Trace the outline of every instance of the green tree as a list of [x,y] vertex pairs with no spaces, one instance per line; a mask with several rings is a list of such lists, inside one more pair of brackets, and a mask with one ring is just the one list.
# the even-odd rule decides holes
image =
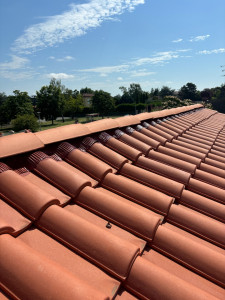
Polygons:
[[114,101],[113,97],[111,97],[110,93],[109,93],[102,90],[98,90],[100,91],[95,91],[95,93],[92,99],[92,104],[94,111],[98,113],[102,116],[109,115],[114,109],[115,108]]
[[187,106],[193,104],[191,100],[189,99],[182,100],[175,96],[165,96],[162,102],[162,108],[165,109],[169,109],[175,107],[173,108],[178,107]]
[[33,115],[34,113],[34,111],[32,103],[30,98],[27,92],[21,92],[18,90],[13,91],[14,95],[7,96],[7,99],[4,104],[5,114],[6,114],[7,122],[8,122],[15,118],[19,115],[29,114]]
[[5,93],[0,93],[0,123],[1,127],[4,123],[7,123],[7,119],[6,110],[5,106],[6,106],[7,97]]
[[152,88],[150,94],[150,98],[153,100],[158,100],[160,95],[160,92],[158,88]]
[[94,92],[91,88],[85,87],[86,88],[82,88],[80,91],[80,94],[94,94]]
[[14,120],[13,118],[12,122],[11,122],[15,131],[18,131],[26,129],[30,129],[32,131],[37,131],[38,129],[38,122],[37,117],[36,119],[34,115],[26,114],[24,115],[18,115]]
[[122,94],[121,98],[119,100],[118,98],[117,104],[130,103],[134,102],[133,101],[129,93],[127,88],[122,86],[118,88],[121,90]]
[[52,78],[48,86],[44,86],[40,89],[41,90],[36,92],[37,98],[37,108],[40,110],[41,114],[41,118],[44,118],[43,117],[47,120],[51,120],[53,125],[55,119],[60,115],[63,117],[65,106],[65,100],[63,96],[62,90],[64,89],[64,86],[62,86],[61,81],[54,78]]
[[136,104],[141,103],[145,103],[149,97],[149,95],[147,92],[143,91],[140,85],[140,84],[135,83],[131,83],[128,89],[127,88],[122,86],[119,88],[122,92],[123,93],[121,98],[119,104],[124,103],[134,103]]
[[163,86],[159,92],[160,97],[163,98],[166,96],[174,96],[174,94],[175,90],[170,88],[167,86]]
[[218,112],[225,113],[225,84],[222,84],[221,87],[214,88],[214,93],[211,101],[213,109],[217,110]]
[[199,101],[200,99],[200,93],[199,93],[195,84],[189,82],[189,83],[185,84],[187,85],[182,86],[178,93],[180,99],[191,99],[193,101]]

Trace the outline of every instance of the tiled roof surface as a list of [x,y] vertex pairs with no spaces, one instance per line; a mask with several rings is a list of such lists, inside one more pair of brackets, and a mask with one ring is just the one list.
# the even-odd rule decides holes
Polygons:
[[0,299],[113,299],[122,300],[143,299],[196,300],[225,299],[225,119],[224,115],[197,105],[149,113],[115,119],[105,119],[84,125],[76,124],[34,133],[22,133],[0,138],[0,280],[1,288]]

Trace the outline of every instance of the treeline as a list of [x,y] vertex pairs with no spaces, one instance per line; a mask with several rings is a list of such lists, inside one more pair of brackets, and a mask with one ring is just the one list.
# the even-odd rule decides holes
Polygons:
[[[189,105],[193,103],[200,102],[225,114],[225,84],[211,89],[207,88],[198,92],[196,85],[190,82],[183,86],[177,91],[166,86],[159,88],[153,88],[149,91],[143,91],[140,84],[132,83],[128,88],[124,87],[120,87],[121,94],[112,97],[110,93],[102,90],[93,90],[87,87],[80,90],[72,90],[67,88],[58,80],[52,79],[48,85],[44,86],[33,96],[29,96],[27,92],[22,92],[16,89],[11,96],[0,92],[0,126],[11,123],[16,131],[26,128],[36,131],[38,127],[37,119],[39,118],[52,121],[52,124],[57,117],[62,117],[62,121],[66,117],[76,118],[91,113],[98,113],[102,116],[132,114],[134,114],[138,112],[169,108],[180,106]],[[86,103],[87,96],[91,99],[91,103]]]

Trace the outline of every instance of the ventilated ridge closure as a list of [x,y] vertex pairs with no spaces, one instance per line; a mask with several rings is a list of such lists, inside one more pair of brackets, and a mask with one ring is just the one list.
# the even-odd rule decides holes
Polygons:
[[137,125],[136,128],[137,131],[141,131],[143,128],[143,126],[139,125]]
[[154,126],[158,124],[154,121],[151,121],[150,124]]
[[134,128],[128,127],[125,129],[126,133],[131,134],[136,130],[132,129]]
[[86,152],[86,147],[83,145],[79,145],[79,148],[78,149],[83,152]]
[[151,125],[149,123],[145,122],[143,122],[143,127],[147,128]]
[[99,141],[103,143],[104,144],[105,144],[109,141],[108,140],[112,138],[112,136],[105,132],[102,132],[98,137]]
[[82,143],[85,148],[85,150],[87,150],[91,148],[93,144],[94,144],[98,141],[90,137],[86,137],[82,142]]
[[44,153],[40,151],[38,151],[34,153],[29,156],[28,161],[28,162],[32,168],[36,168],[37,165],[43,160],[51,158],[52,157],[50,157]]
[[123,135],[126,134],[124,132],[118,129],[116,130],[115,130],[113,138],[114,137],[118,139]]
[[60,157],[56,154],[54,154],[48,157],[51,158],[56,161],[62,161],[61,157]]
[[2,173],[8,170],[11,170],[11,168],[5,164],[4,163],[0,163],[0,173]]
[[64,142],[60,144],[57,149],[56,153],[59,157],[63,159],[64,158],[71,152],[75,149],[76,149],[76,147],[67,142]]
[[28,169],[24,167],[14,170],[17,174],[21,175],[25,175],[27,172],[27,174],[30,173]]

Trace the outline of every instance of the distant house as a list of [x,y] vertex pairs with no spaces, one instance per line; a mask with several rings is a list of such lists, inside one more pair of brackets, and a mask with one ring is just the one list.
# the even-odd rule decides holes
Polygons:
[[82,95],[84,102],[84,106],[89,107],[92,105],[92,99],[94,95],[95,94],[85,93],[83,94]]

